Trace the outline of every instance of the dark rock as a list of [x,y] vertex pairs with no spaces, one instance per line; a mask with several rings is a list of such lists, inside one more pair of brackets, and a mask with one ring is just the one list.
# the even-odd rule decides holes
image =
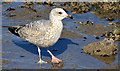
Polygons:
[[102,34],[102,36],[105,36],[105,34]]
[[107,17],[109,18],[106,18],[106,20],[111,21],[115,20],[111,17]]
[[26,57],[24,56],[19,56],[22,57]]
[[50,1],[47,1],[42,4],[44,5],[55,6],[56,4],[55,3]]
[[74,28],[79,28],[77,26]]
[[24,2],[25,6],[28,5],[26,6],[31,6],[35,4],[32,2]]
[[91,25],[94,25],[94,22],[90,22]]
[[86,39],[88,38],[84,36],[83,38]]
[[53,51],[58,51],[58,49],[53,49]]
[[86,25],[89,24],[89,21],[87,21],[83,23]]
[[21,6],[18,8],[27,8],[25,6]]
[[33,9],[31,9],[35,12],[37,12],[37,10]]
[[117,13],[116,10],[113,10],[114,13]]
[[108,55],[103,55],[103,57],[111,57]]
[[117,49],[113,50],[116,51],[117,51]]
[[42,17],[39,15],[37,15],[37,17]]
[[99,36],[97,36],[96,39],[99,39]]
[[96,52],[100,52],[102,50],[96,50]]
[[79,9],[78,8],[74,8],[73,10],[78,11]]
[[14,11],[16,9],[14,8],[9,8],[5,11]]

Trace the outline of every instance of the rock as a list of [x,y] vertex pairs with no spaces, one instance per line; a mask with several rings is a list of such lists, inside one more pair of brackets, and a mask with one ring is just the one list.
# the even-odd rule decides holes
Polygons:
[[25,6],[21,6],[18,8],[27,8]]
[[75,21],[73,22],[76,23],[80,25],[84,25],[82,24],[84,23]]
[[113,29],[113,33],[112,38],[113,36],[115,41],[120,41],[120,23],[116,22],[115,24],[115,28]]
[[96,42],[89,44],[88,45],[83,47],[83,52],[87,54],[94,55],[96,55],[105,56],[103,57],[113,55],[117,53],[118,52],[118,48],[117,44],[115,44],[113,39],[109,38],[105,38],[104,40],[97,42]]
[[55,6],[56,4],[55,3],[50,1],[47,1],[42,4],[44,5]]
[[104,56],[95,55],[91,56],[94,57],[94,58],[99,60],[103,62],[108,65],[112,64],[116,59],[116,56],[117,54],[110,56],[106,56],[106,58],[104,54]]
[[96,36],[96,39],[99,39],[99,36]]
[[115,29],[113,32],[113,34],[119,35],[120,33],[120,29]]
[[106,33],[105,34],[106,39],[107,38],[111,38],[114,34],[112,32],[108,32]]
[[7,16],[9,17],[13,17],[17,15],[14,13],[8,13]]
[[33,5],[33,2],[24,2],[25,5]]
[[36,12],[38,11],[33,8],[35,6],[33,4],[29,5],[25,4],[25,6],[21,6],[18,8],[26,8],[31,10],[35,12]]
[[26,8],[32,8],[30,9],[34,8],[34,3],[32,2],[24,2]]
[[81,22],[77,23],[80,25],[83,25],[83,23]]
[[58,51],[58,49],[53,49],[53,51]]
[[26,57],[24,56],[19,56],[22,57]]
[[90,22],[91,25],[94,25],[94,22]]
[[104,37],[105,35],[106,34],[102,34],[101,37]]
[[37,15],[37,17],[42,17],[39,15]]
[[88,38],[84,36],[83,38],[86,39]]
[[109,17],[107,18],[106,19],[106,20],[111,21],[115,20],[113,19],[115,18]]
[[120,41],[120,35],[118,35],[115,37],[115,41]]
[[89,24],[89,21],[87,21],[83,23],[86,25]]
[[111,22],[108,24],[112,25],[116,24]]
[[14,11],[16,9],[14,8],[9,8],[5,11]]
[[90,21],[86,21],[82,24],[87,25],[93,25],[95,23]]

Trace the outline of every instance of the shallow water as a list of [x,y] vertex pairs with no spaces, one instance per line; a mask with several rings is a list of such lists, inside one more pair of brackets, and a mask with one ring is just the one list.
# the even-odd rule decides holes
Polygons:
[[[86,12],[88,13],[80,14],[75,14],[73,15],[74,19],[73,20],[69,19],[64,19],[63,22],[64,23],[64,27],[66,30],[71,32],[78,33],[80,37],[72,37],[71,38],[66,35],[65,34],[66,38],[62,38],[54,45],[50,47],[49,48],[49,49],[54,55],[64,61],[62,62],[64,63],[56,64],[52,64],[50,63],[41,65],[36,63],[37,62],[39,58],[38,57],[37,47],[33,45],[14,35],[9,32],[7,28],[2,28],[3,43],[2,44],[2,52],[4,53],[2,56],[2,58],[8,61],[8,63],[3,63],[3,67],[7,69],[19,68],[20,69],[42,69],[40,68],[47,69],[97,69],[103,67],[119,63],[118,62],[118,55],[113,56],[105,58],[108,60],[104,60],[104,58],[97,56],[91,56],[84,53],[82,53],[82,47],[94,42],[100,41],[104,39],[105,38],[96,39],[95,36],[97,34],[93,34],[83,33],[79,30],[77,30],[81,28],[82,27],[78,24],[74,23],[74,21],[82,22],[89,21],[87,20],[94,22],[95,25],[99,24],[103,24],[106,26],[108,26],[109,21],[102,20],[95,15],[91,12]],[[2,17],[2,25],[5,26],[22,25],[36,20],[43,19],[48,19],[48,15],[49,11],[54,7],[52,7],[41,5],[36,5],[35,8],[38,12],[37,13],[32,11],[32,10],[24,8],[21,9],[17,7],[24,5],[22,2],[20,3],[14,3],[4,4],[4,8],[3,6],[2,11],[3,16]],[[41,48],[42,52],[42,59],[46,61],[50,61],[51,59],[49,54],[47,53],[45,48]],[[16,8],[17,9],[13,12],[17,15],[13,17],[8,17],[7,14],[10,13],[5,10],[9,8],[10,7]],[[81,36],[85,36],[88,38],[86,39],[85,39]],[[40,17],[35,17],[38,15],[40,15]],[[32,13],[27,13],[30,11]],[[25,17],[22,16],[25,15]],[[65,33],[61,34],[64,35],[64,34]],[[82,28],[85,29],[87,28]],[[70,35],[72,36],[72,34]],[[54,51],[55,50],[57,51]]]

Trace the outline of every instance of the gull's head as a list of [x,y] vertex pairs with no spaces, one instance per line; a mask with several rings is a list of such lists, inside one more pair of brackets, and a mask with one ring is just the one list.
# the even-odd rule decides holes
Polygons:
[[73,17],[72,16],[67,14],[62,8],[55,8],[51,10],[50,15],[50,19],[63,20],[61,19],[67,18],[68,18],[68,17],[72,19]]

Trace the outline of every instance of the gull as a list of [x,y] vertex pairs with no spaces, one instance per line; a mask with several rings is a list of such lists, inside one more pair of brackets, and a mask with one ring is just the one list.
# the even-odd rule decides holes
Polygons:
[[53,9],[52,9],[49,16],[49,20],[41,20],[35,21],[25,25],[13,26],[7,26],[9,31],[15,35],[20,37],[29,42],[30,43],[31,43],[37,46],[38,47],[39,59],[38,63],[42,64],[43,63],[47,63],[47,62],[42,60],[41,57],[41,52],[40,47],[44,47],[46,48],[48,53],[50,54],[52,58],[51,62],[54,63],[59,63],[63,61],[59,59],[52,54],[48,48],[49,47],[53,45],[57,42],[60,37],[63,27],[62,19],[63,20],[65,18],[69,18],[73,19],[73,17],[72,16],[67,14],[64,9],[60,8],[55,8]]

